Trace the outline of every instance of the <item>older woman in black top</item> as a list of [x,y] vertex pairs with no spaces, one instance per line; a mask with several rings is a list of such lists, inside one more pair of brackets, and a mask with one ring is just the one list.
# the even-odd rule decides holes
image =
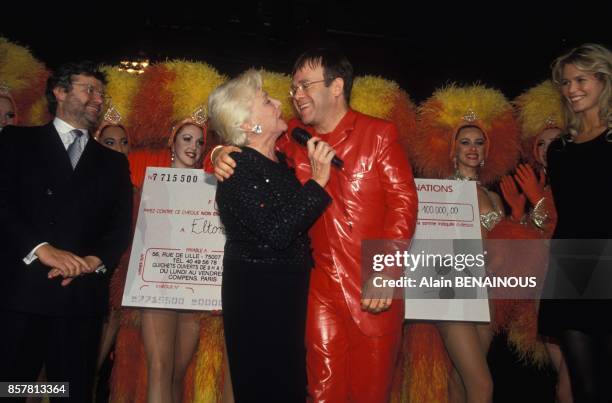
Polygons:
[[307,144],[312,167],[312,179],[301,185],[285,162],[284,155],[275,150],[275,141],[288,127],[281,117],[280,102],[271,98],[263,91],[261,73],[250,70],[216,89],[209,97],[209,125],[225,142],[240,147],[241,152],[231,153],[237,165],[233,176],[218,185],[217,202],[226,233],[222,294],[225,334],[234,393],[237,402],[252,401],[305,402],[306,381],[304,339],[307,293],[310,269],[313,264],[307,231],[331,200],[324,188],[329,178],[330,162],[335,153],[328,144],[313,138]]

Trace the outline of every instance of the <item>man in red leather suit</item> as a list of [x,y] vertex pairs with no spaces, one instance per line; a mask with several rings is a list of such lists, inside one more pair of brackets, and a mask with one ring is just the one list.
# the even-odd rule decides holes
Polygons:
[[308,390],[311,399],[316,402],[386,402],[389,398],[395,363],[400,344],[405,301],[375,295],[362,297],[361,241],[371,239],[407,240],[413,236],[417,213],[417,194],[410,166],[398,140],[397,130],[392,123],[365,115],[350,109],[349,100],[353,78],[353,68],[344,56],[326,49],[315,49],[299,57],[294,67],[291,93],[294,106],[300,117],[289,122],[289,130],[277,141],[277,147],[287,155],[288,162],[294,166],[299,180],[303,183],[311,177],[307,150],[290,138],[291,131],[298,126],[329,143],[344,162],[343,170],[334,169],[326,189],[334,200],[310,230],[315,266],[311,274],[306,330]]

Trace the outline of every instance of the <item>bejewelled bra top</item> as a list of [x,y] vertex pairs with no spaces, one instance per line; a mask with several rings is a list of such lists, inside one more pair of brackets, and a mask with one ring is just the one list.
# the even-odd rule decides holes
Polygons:
[[499,211],[494,210],[484,214],[480,214],[480,222],[482,226],[488,231],[490,231],[502,220],[503,216]]
[[[481,224],[487,231],[491,231],[502,219],[504,215],[502,211],[497,204],[493,198],[489,198],[493,206],[493,210],[489,212],[479,215]],[[477,181],[477,185],[480,186],[480,184],[476,178],[472,178],[467,176],[464,176],[457,171],[449,178],[447,178],[452,180],[467,181],[473,180]],[[488,190],[481,186],[481,187],[488,195]]]

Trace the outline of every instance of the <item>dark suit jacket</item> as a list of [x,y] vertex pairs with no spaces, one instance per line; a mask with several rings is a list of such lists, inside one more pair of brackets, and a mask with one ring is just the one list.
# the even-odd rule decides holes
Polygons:
[[[127,159],[121,154],[106,148],[90,138],[74,172],[71,166],[67,153],[52,122],[41,127],[6,127],[0,134],[0,232],[1,248],[0,307],[10,310],[47,315],[70,316],[101,315],[108,307],[108,282],[112,271],[129,242],[132,206],[132,193]],[[72,252],[82,257],[89,255],[98,256],[109,269],[106,274],[89,274],[76,278],[69,286],[61,287],[59,279],[47,280],[48,269],[37,260],[28,266],[21,261],[37,244],[47,241],[54,247]]]

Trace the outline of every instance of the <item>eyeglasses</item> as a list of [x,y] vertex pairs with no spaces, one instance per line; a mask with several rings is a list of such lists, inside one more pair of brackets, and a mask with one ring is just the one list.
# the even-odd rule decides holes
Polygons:
[[110,100],[110,96],[109,96],[104,92],[97,89],[91,84],[83,83],[72,83],[72,85],[77,86],[81,86],[85,87],[85,92],[90,96],[94,94],[97,95],[105,101],[106,101]]
[[296,96],[298,91],[300,90],[304,92],[306,92],[312,85],[326,81],[324,78],[323,80],[313,81],[306,81],[302,82],[297,85],[291,85],[290,89],[289,94],[292,98]]

